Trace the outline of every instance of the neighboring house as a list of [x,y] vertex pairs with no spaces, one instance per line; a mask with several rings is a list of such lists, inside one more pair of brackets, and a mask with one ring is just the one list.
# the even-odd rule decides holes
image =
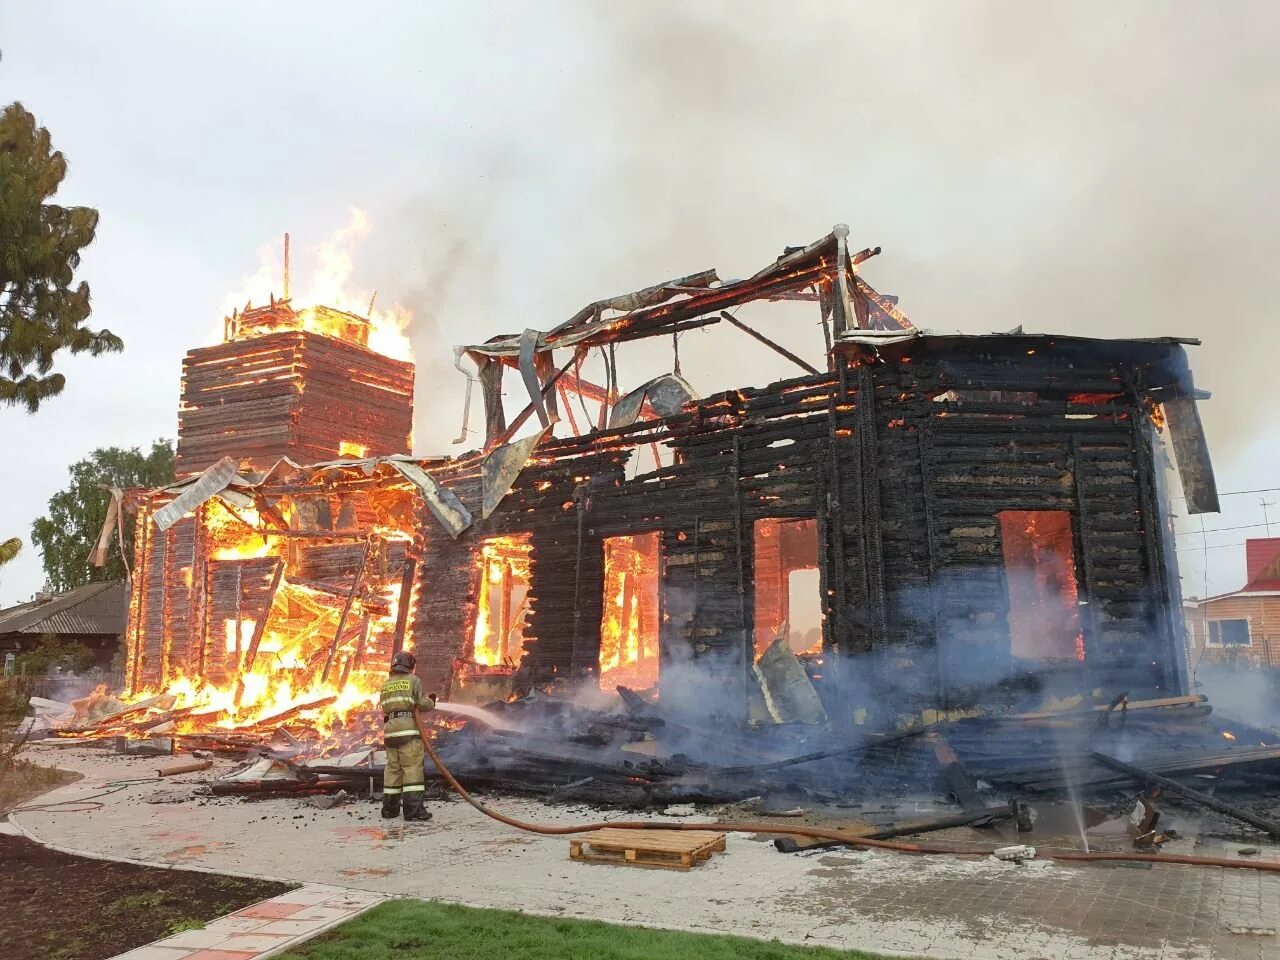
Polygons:
[[1184,604],[1189,643],[1190,664],[1247,660],[1257,666],[1280,667],[1280,537],[1246,540],[1246,584],[1236,591]]
[[41,594],[31,601],[0,610],[0,663],[8,653],[20,653],[34,649],[45,636],[54,636],[63,641],[79,643],[93,651],[95,665],[107,668],[119,647],[126,625],[128,592],[123,580],[90,584],[58,595]]

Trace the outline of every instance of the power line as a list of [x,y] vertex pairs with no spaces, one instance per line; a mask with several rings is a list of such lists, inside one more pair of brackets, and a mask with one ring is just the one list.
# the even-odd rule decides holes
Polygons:
[[[1255,494],[1274,492],[1280,492],[1280,487],[1275,488],[1265,488],[1249,490],[1223,492],[1219,492],[1217,496],[1222,497],[1229,496]],[[1186,495],[1175,495],[1169,499],[1186,499]]]
[[1244,546],[1246,542],[1242,541],[1236,543],[1211,545],[1205,546],[1194,546],[1174,547],[1177,552],[1200,552],[1208,550],[1238,547]]
[[1212,528],[1201,530],[1175,531],[1175,536],[1202,535],[1206,535],[1223,532],[1256,528],[1270,526],[1270,524],[1264,523],[1258,523],[1246,525],[1236,526],[1221,528]]

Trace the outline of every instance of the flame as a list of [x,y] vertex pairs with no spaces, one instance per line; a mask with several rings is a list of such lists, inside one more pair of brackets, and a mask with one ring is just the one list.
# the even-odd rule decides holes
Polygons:
[[1148,398],[1147,403],[1147,410],[1152,423],[1158,432],[1163,432],[1166,422],[1166,418],[1163,405],[1155,402]]
[[1232,732],[1228,731],[1223,731],[1222,735],[1225,740],[1231,741],[1235,741],[1237,738]]
[[[369,349],[398,360],[412,361],[413,353],[408,331],[412,321],[412,313],[397,303],[385,308],[376,307],[376,292],[357,290],[350,285],[354,267],[352,251],[372,230],[368,215],[353,206],[346,224],[333,232],[315,248],[312,272],[305,282],[299,284],[297,276],[291,278],[290,302],[317,305],[300,308],[292,327],[340,339],[351,339],[351,318],[334,312],[343,311],[368,326],[366,345]],[[282,258],[273,244],[259,248],[259,268],[243,282],[241,290],[227,296],[223,309],[225,314],[244,309],[251,301],[261,304],[272,296],[282,296],[285,288]]]
[[517,536],[495,537],[484,541],[477,559],[478,588],[477,607],[473,644],[473,661],[486,667],[518,663],[523,654],[524,640],[523,630],[527,608],[531,566],[531,546],[529,534]]
[[[306,552],[286,548],[287,538],[272,536],[258,510],[234,508],[212,499],[195,514],[207,549],[209,581],[233,585],[220,603],[210,598],[212,622],[196,659],[171,665],[158,689],[135,691],[134,702],[165,692],[174,699],[164,710],[179,734],[260,733],[285,725],[313,731],[332,743],[372,742],[380,729],[375,707],[395,639],[400,610],[402,567],[387,557],[393,543],[411,541],[413,532],[390,524],[372,526],[364,574],[353,592],[354,562],[349,563],[345,581],[329,583],[306,578],[319,576],[304,567]],[[368,506],[375,517],[393,516],[397,490],[370,492]],[[300,512],[287,496],[275,505],[274,522],[296,523]],[[268,592],[279,571],[275,594]],[[401,642],[411,648],[407,634]]]
[[658,573],[659,533],[653,533],[606,538],[604,550],[604,608],[601,625],[599,666],[601,687],[608,690],[619,685],[642,688],[653,686],[658,680]]
[[210,555],[216,560],[245,560],[266,557],[272,548],[268,539],[257,532],[262,529],[262,521],[256,509],[246,508],[232,513],[231,509],[221,500],[215,498],[207,502],[204,513],[204,525],[211,542],[218,544]]
[[1070,516],[1062,511],[1004,511],[998,514],[1006,564],[1010,571],[1007,581],[1010,595],[1009,628],[1015,651],[1021,645],[1025,656],[1062,656],[1061,644],[1069,634],[1075,661],[1083,663],[1086,657],[1086,647],[1079,614],[1079,588],[1076,576]]

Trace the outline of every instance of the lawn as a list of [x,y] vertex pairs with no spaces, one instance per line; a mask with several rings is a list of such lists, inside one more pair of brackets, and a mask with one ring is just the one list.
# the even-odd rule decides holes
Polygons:
[[876,955],[860,952],[794,946],[730,936],[687,933],[576,920],[541,918],[507,911],[483,910],[425,901],[401,900],[388,902],[287,953],[279,960],[404,960],[448,958],[452,960],[710,960],[868,960]]

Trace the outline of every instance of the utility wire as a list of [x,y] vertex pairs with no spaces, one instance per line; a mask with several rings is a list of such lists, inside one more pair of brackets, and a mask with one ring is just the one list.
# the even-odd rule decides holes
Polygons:
[[[1275,488],[1266,488],[1247,490],[1223,492],[1219,492],[1217,496],[1222,497],[1239,495],[1256,494],[1272,492],[1280,492],[1280,487]],[[1169,499],[1186,499],[1186,495],[1175,495]]]
[[1206,550],[1230,548],[1245,546],[1245,541],[1235,543],[1204,546],[1185,546],[1175,547],[1176,552],[1202,552]]
[[1205,535],[1223,532],[1250,529],[1254,529],[1271,525],[1266,523],[1257,523],[1245,525],[1217,528],[1211,528],[1200,530],[1175,531],[1175,536]]

